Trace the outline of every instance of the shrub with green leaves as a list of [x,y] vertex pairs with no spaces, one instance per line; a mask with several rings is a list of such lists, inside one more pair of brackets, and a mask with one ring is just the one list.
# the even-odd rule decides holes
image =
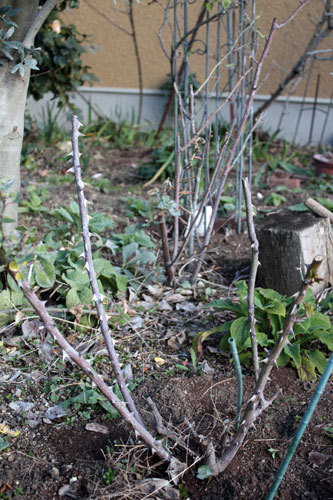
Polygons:
[[87,43],[89,36],[85,34],[80,33],[73,24],[65,25],[61,20],[61,28],[59,33],[52,29],[51,22],[59,18],[60,13],[67,8],[65,7],[76,8],[79,6],[79,1],[67,0],[59,3],[57,7],[53,10],[40,30],[36,37],[35,46],[41,48],[34,56],[39,69],[39,73],[34,73],[30,81],[29,90],[30,95],[37,100],[41,99],[45,93],[50,92],[59,99],[59,105],[70,105],[69,94],[73,92],[80,86],[86,83],[90,84],[99,79],[90,71],[90,67],[84,64],[81,57],[89,50],[94,52],[94,46]]
[[[299,310],[293,330],[289,338],[289,343],[283,350],[277,361],[278,366],[285,366],[290,364],[297,369],[299,378],[306,380],[316,380],[318,371],[322,375],[326,366],[327,360],[326,353],[333,350],[333,329],[328,315],[324,313],[324,308],[317,308],[311,289],[309,289]],[[230,311],[236,315],[236,319],[227,322],[220,326],[205,332],[200,332],[194,337],[193,346],[196,351],[200,351],[202,342],[214,333],[224,333],[220,343],[220,349],[229,350],[228,338],[232,336],[236,343],[241,362],[246,363],[251,359],[251,343],[249,331],[247,295],[247,286],[245,281],[240,281],[236,284],[238,298],[236,302],[230,299],[215,300],[205,307],[212,307],[217,311]],[[256,332],[261,363],[265,359],[276,342],[283,327],[286,316],[293,299],[286,297],[271,289],[256,288],[254,298],[256,326]]]

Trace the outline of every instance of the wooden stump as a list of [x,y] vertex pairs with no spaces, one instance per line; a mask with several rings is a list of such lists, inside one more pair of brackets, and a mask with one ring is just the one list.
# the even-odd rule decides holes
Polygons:
[[256,230],[259,243],[259,258],[260,264],[258,272],[258,285],[267,288],[272,288],[285,295],[292,295],[300,288],[302,277],[306,271],[306,265],[310,264],[315,256],[322,255],[323,261],[319,269],[319,276],[324,280],[311,286],[315,294],[327,287],[329,283],[333,284],[333,234],[332,227],[328,218],[319,217],[309,212],[294,212],[287,209],[265,217],[256,221]]

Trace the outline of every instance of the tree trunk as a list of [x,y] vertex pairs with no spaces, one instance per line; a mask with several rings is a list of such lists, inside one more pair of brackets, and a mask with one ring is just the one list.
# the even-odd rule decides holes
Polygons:
[[[20,191],[20,160],[24,128],[24,115],[28,85],[30,74],[28,67],[25,68],[25,74],[23,78],[16,74],[11,74],[11,70],[15,63],[4,63],[0,68],[0,113],[1,117],[0,126],[0,178],[8,178],[14,181],[10,190],[14,195]],[[4,215],[14,219],[15,222],[3,224],[3,231],[6,236],[17,226],[17,204],[15,199],[9,199],[5,209]]]

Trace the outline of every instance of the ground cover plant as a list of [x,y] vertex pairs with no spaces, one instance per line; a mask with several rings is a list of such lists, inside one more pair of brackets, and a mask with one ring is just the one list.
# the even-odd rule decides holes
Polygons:
[[[266,480],[260,487],[261,471],[256,473],[256,489],[264,496],[273,482],[274,473],[302,414],[313,388],[310,382],[297,382],[294,368],[280,368],[273,377],[273,386],[278,387],[278,379],[285,377],[284,391],[268,412],[269,437],[266,427],[251,435],[249,441],[228,468],[221,479],[212,480],[196,478],[205,454],[201,448],[199,434],[206,434],[216,444],[222,434],[227,445],[234,433],[236,392],[235,377],[226,345],[217,351],[220,339],[212,336],[202,343],[202,353],[191,350],[194,335],[221,325],[235,320],[230,311],[207,309],[212,299],[227,301],[230,293],[237,310],[245,293],[244,283],[229,287],[237,275],[237,262],[230,282],[208,266],[194,291],[185,279],[179,281],[176,293],[165,286],[165,272],[155,264],[160,262],[158,223],[144,205],[157,208],[151,192],[144,194],[137,180],[130,151],[119,151],[112,170],[102,143],[86,174],[87,197],[98,210],[90,210],[93,254],[109,325],[114,332],[122,368],[133,398],[152,428],[157,424],[149,417],[153,408],[148,406],[148,395],[157,394],[153,399],[163,418],[157,434],[163,435],[163,426],[168,429],[171,420],[176,435],[164,438],[168,449],[176,436],[179,448],[178,458],[184,462],[184,453],[190,455],[186,462],[189,469],[177,487],[170,485],[165,495],[186,495],[192,498],[220,497],[222,492],[228,498],[237,498],[241,489],[249,489],[250,475],[240,487],[235,480],[238,467],[248,467],[249,452],[253,461],[258,452],[264,457]],[[166,488],[167,482],[164,468],[152,457],[143,445],[131,448],[131,438],[128,430],[115,419],[115,411],[86,378],[73,371],[67,359],[59,358],[59,351],[46,332],[39,339],[39,322],[32,328],[31,310],[14,281],[8,276],[8,286],[2,291],[4,340],[2,345],[4,361],[1,373],[5,382],[2,411],[10,411],[12,416],[3,433],[3,494],[20,498],[32,494],[37,498],[50,498],[57,490],[89,497],[109,497],[116,486],[118,498],[143,498],[153,488]],[[33,210],[22,200],[24,222],[28,227],[37,222],[38,228],[19,239],[19,251],[13,249],[20,266],[25,263],[40,297],[47,300],[47,307],[66,337],[107,380],[112,377],[104,344],[97,331],[98,317],[93,308],[83,272],[82,243],[76,239],[80,225],[72,186],[51,212]],[[322,400],[315,426],[316,447],[309,437],[298,460],[306,461],[309,475],[305,491],[328,491],[330,444],[329,430],[331,426],[329,407]],[[10,474],[11,457],[20,457],[20,441],[24,453],[18,467],[39,463],[39,458],[28,449],[29,434],[34,434],[36,441],[56,443],[56,435],[60,434],[75,443],[84,439],[86,446],[80,455],[89,458],[90,472],[75,459],[75,473],[66,468],[71,460],[68,448],[63,441],[60,447],[52,446],[52,453],[48,454],[43,474],[49,479],[43,484],[34,465],[28,474],[31,485],[15,485]],[[69,185],[68,174],[56,174],[59,162],[42,175],[43,165],[27,172],[44,204],[43,186],[49,191],[48,206],[52,197],[53,176],[58,175]],[[332,312],[330,291],[320,302],[318,311],[312,297],[305,303],[302,315],[323,315],[322,328],[328,332],[327,320]],[[275,306],[277,312],[287,309],[290,301],[256,289],[256,300],[264,314]],[[321,197],[329,196],[324,179],[309,175],[301,180],[311,194],[322,184]],[[103,184],[93,186],[93,178],[102,163],[101,174],[110,180],[111,193],[103,193]],[[244,359],[245,397],[250,397],[249,363]],[[293,468],[284,493],[290,495],[290,487],[302,481]],[[310,346],[327,357],[328,347],[311,337]],[[287,411],[289,422],[289,434],[283,434],[273,418],[285,421]],[[21,393],[14,380],[24,380],[31,371],[30,363],[34,365],[37,379],[27,377]],[[227,209],[221,212],[220,224],[229,224],[229,231],[235,231]],[[287,192],[289,203],[296,204],[304,197],[304,193]],[[264,182],[254,189],[266,199],[271,192]],[[154,253],[154,259],[142,263],[138,257],[141,251]],[[21,409],[17,402],[39,402],[37,409]],[[235,252],[235,232],[224,249]],[[126,166],[126,176],[120,179],[118,160]],[[233,404],[226,405],[226,394],[234,394]],[[144,203],[133,202],[133,191]],[[105,454],[97,453],[94,438]],[[126,231],[128,214],[133,228]],[[269,168],[261,178],[267,180],[271,174]],[[317,483],[318,473],[323,481],[321,490]],[[204,468],[198,476],[203,478],[209,471]],[[171,398],[171,386],[176,395],[177,403]],[[163,184],[154,187],[163,193]],[[322,444],[321,452],[316,451],[318,442]],[[114,386],[114,392],[120,396],[119,387]],[[118,185],[112,194],[115,177]],[[302,337],[296,328],[296,340]],[[22,433],[15,437],[17,426]],[[54,237],[49,233],[54,224]],[[29,201],[29,191],[23,196]],[[302,399],[297,398],[302,387]],[[51,456],[56,464],[52,469]],[[90,298],[84,303],[86,292]],[[137,159],[137,150],[131,153]],[[150,153],[141,152],[141,158]],[[208,415],[217,415],[211,421]],[[267,204],[262,208],[272,210]],[[134,186],[127,184],[132,179]]]

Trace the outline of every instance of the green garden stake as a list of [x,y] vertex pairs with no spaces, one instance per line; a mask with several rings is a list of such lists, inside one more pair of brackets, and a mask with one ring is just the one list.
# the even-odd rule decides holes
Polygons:
[[237,386],[238,392],[237,396],[236,419],[236,430],[238,430],[240,423],[240,414],[242,402],[243,394],[243,388],[242,373],[238,353],[235,341],[232,336],[228,340],[231,350],[234,362],[236,372],[237,380]]
[[283,478],[289,464],[293,456],[305,430],[329,379],[332,373],[333,367],[333,353],[331,355],[324,372],[308,407],[302,419],[292,442],[273,483],[266,500],[272,500],[276,493]]

